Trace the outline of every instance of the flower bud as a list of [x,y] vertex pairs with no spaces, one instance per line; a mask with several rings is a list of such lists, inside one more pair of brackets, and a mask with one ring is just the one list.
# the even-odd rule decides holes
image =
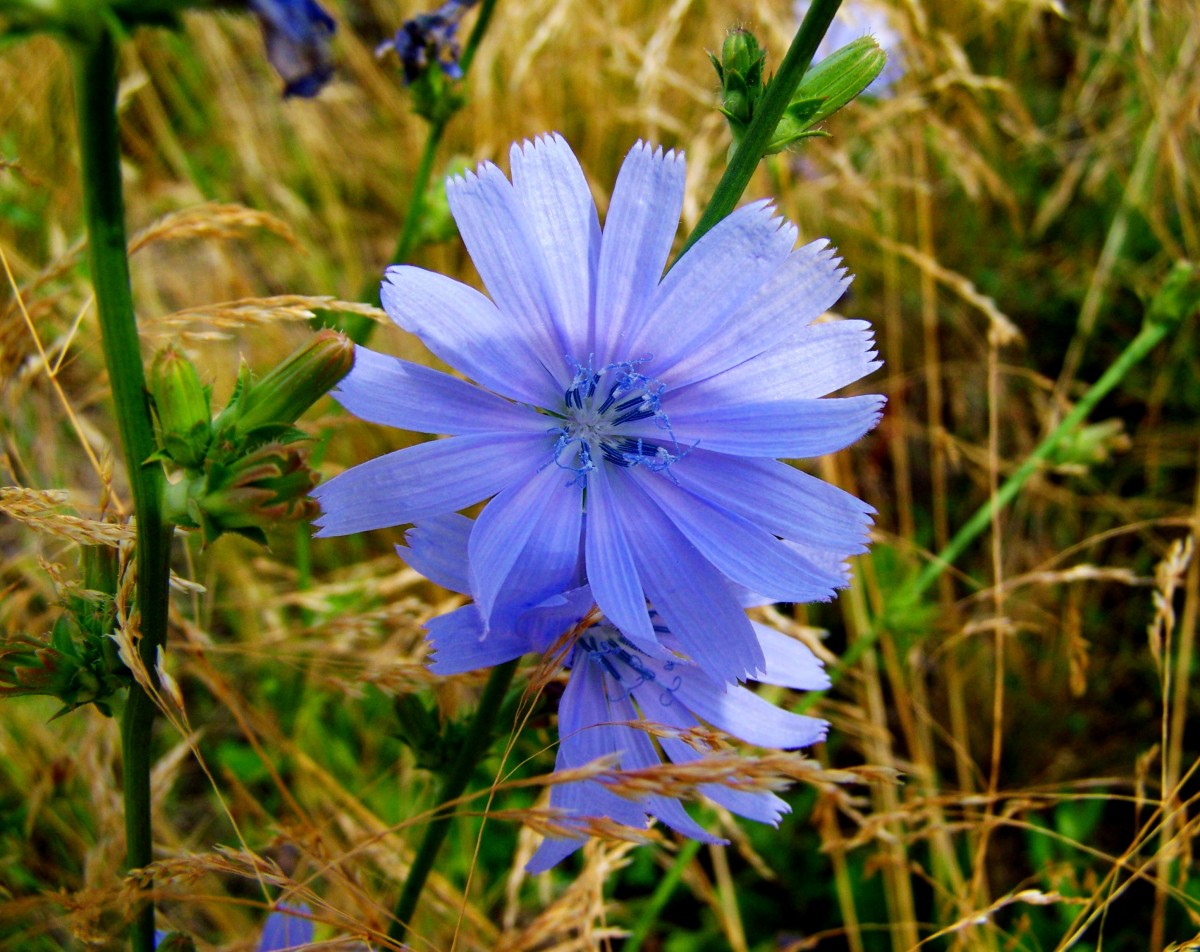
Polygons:
[[1127,451],[1133,444],[1124,430],[1123,420],[1115,418],[1095,423],[1081,425],[1065,435],[1054,448],[1047,458],[1048,463],[1059,474],[1083,476],[1094,466],[1108,463],[1114,453]]
[[886,65],[887,55],[871,37],[862,37],[836,51],[806,72],[765,150],[767,154],[775,154],[795,144],[804,138],[824,134],[813,128],[862,93],[876,78]]
[[404,85],[410,88],[414,97],[414,111],[431,122],[445,122],[466,102],[454,84],[463,74],[459,61],[460,49],[456,35],[462,17],[477,0],[447,0],[433,12],[419,14],[403,23],[393,38],[379,45],[375,51],[378,58],[395,51],[401,65]]
[[0,643],[0,697],[27,695],[53,696],[65,705],[53,716],[57,716],[92,702],[105,714],[109,713],[107,699],[125,685],[121,674],[108,656],[106,636],[93,636],[80,628],[71,614],[63,614],[55,624],[47,642],[23,635]]
[[728,34],[723,44],[721,59],[709,54],[722,85],[722,100],[721,111],[729,121],[735,143],[739,142],[753,117],[758,104],[765,90],[763,74],[766,54],[753,34],[739,27]]
[[230,403],[217,418],[215,425],[218,441],[239,444],[256,434],[271,439],[294,423],[300,416],[339,382],[353,366],[353,344],[345,335],[324,329],[256,383],[251,382],[249,371],[244,368]]
[[801,81],[793,100],[821,100],[821,105],[811,120],[812,124],[822,121],[847,104],[870,86],[883,70],[888,60],[888,55],[871,36],[864,36],[842,47],[807,71]]
[[210,460],[209,472],[203,488],[193,485],[188,507],[207,544],[224,532],[236,532],[266,545],[265,529],[286,521],[307,521],[316,516],[319,507],[308,495],[318,482],[317,474],[308,467],[306,452],[293,443],[271,442],[224,462]]
[[1149,323],[1171,326],[1179,324],[1200,310],[1200,267],[1188,261],[1180,260],[1175,263],[1148,308],[1145,319]]
[[152,364],[147,383],[156,419],[160,455],[186,468],[196,468],[202,464],[211,439],[211,413],[208,389],[201,384],[197,370],[190,360],[169,345],[157,354]]

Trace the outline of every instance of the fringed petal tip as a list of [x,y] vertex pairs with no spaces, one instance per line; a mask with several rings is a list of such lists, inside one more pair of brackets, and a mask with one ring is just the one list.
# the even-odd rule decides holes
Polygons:
[[648,158],[652,161],[663,165],[683,167],[686,161],[685,150],[673,148],[666,149],[661,145],[655,145],[645,140],[639,139],[630,150],[625,161],[629,161],[630,157],[639,158]]
[[527,160],[536,158],[537,153],[542,150],[553,150],[565,152],[569,155],[572,161],[577,161],[572,150],[561,134],[556,131],[551,131],[536,135],[531,139],[525,139],[518,142],[514,142],[510,148],[510,160],[515,160],[519,155]]

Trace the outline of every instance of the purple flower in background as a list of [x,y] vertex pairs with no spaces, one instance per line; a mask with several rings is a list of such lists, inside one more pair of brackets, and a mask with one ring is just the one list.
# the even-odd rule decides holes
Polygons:
[[336,28],[335,22],[315,0],[249,0],[249,5],[260,21],[269,60],[285,82],[283,96],[314,97],[332,77],[333,69],[329,41]]
[[603,234],[584,174],[566,142],[555,134],[511,149],[512,183],[491,163],[446,184],[451,211],[491,298],[447,277],[409,266],[390,267],[380,294],[390,317],[475,383],[362,348],[334,396],[365,420],[450,436],[362,463],[317,488],[320,536],[422,522],[447,516],[482,500],[490,500],[470,530],[463,574],[488,634],[513,627],[517,612],[586,583],[600,610],[642,654],[664,662],[676,656],[658,637],[660,624],[676,634],[679,650],[719,683],[763,672],[765,657],[742,605],[747,590],[773,602],[825,600],[846,583],[846,557],[865,550],[870,506],[778,460],[831,453],[856,441],[878,421],[883,397],[821,398],[877,368],[869,325],[856,321],[811,323],[839,298],[850,279],[823,240],[795,249],[797,231],[762,201],[747,205],[717,224],[663,277],[685,194],[683,156],[639,144],[628,154],[615,185]]
[[[432,672],[449,675],[504,662],[528,652],[544,654],[554,649],[564,633],[587,625],[567,647],[564,662],[571,674],[559,705],[559,746],[555,770],[580,768],[601,758],[614,757],[622,771],[656,767],[664,755],[674,764],[688,764],[705,754],[679,736],[658,736],[658,747],[638,722],[660,725],[680,734],[707,724],[751,744],[788,750],[822,742],[828,725],[824,720],[785,712],[744,687],[720,683],[677,653],[682,645],[651,611],[658,641],[672,652],[664,659],[648,656],[605,619],[595,620],[593,593],[585,587],[556,596],[521,614],[512,629],[493,631],[484,639],[483,619],[476,604],[468,604],[428,622]],[[676,798],[662,794],[618,795],[601,779],[560,783],[551,788],[550,805],[566,812],[566,826],[579,826],[579,836],[546,837],[526,868],[533,874],[549,869],[584,844],[589,819],[602,818],[638,829],[650,815],[678,832],[706,843],[724,842],[699,827]],[[420,572],[447,588],[465,592],[467,579],[462,570],[472,527],[471,519],[455,514],[412,528],[401,554]],[[820,662],[806,646],[773,629],[751,622],[765,665],[756,680],[796,689],[823,690],[831,683]],[[718,783],[700,784],[699,792],[738,815],[774,826],[789,809],[785,801],[769,791],[741,790]]]
[[[264,924],[259,943],[256,947],[257,952],[298,952],[314,943],[314,928],[309,907],[302,903],[292,904],[281,901],[268,916]],[[159,949],[170,934],[162,930],[155,930],[155,947]]]
[[[893,27],[887,9],[875,0],[847,0],[839,8],[826,34],[815,52],[814,62],[818,62],[844,46],[864,36],[872,36],[889,57],[884,69],[866,90],[867,94],[883,98],[891,97],[894,85],[905,72],[901,36]],[[793,11],[797,24],[803,20],[811,5],[811,0],[795,0]]]
[[454,36],[465,12],[475,4],[476,0],[448,0],[435,11],[418,15],[403,23],[392,40],[385,41],[375,50],[378,57],[392,49],[396,51],[402,66],[405,85],[411,85],[435,62],[445,75],[458,80],[462,75],[458,60],[460,50]]
[[284,952],[284,950],[301,950],[314,942],[314,927],[309,907],[303,903],[291,904],[282,902],[277,904],[275,910],[270,913],[264,925],[257,952]]

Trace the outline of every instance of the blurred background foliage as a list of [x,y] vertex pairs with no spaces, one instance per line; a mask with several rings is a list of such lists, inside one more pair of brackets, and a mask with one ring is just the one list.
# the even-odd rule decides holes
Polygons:
[[[778,830],[733,821],[708,807],[703,816],[734,841],[728,849],[595,843],[561,869],[532,881],[521,872],[536,836],[518,821],[539,791],[509,784],[551,769],[555,685],[478,772],[478,794],[459,817],[412,932],[412,949],[903,950],[1185,949],[1200,945],[1200,881],[1192,873],[1197,814],[1196,639],[1200,576],[1188,542],[1200,525],[1200,348],[1192,321],[1135,371],[924,600],[891,617],[879,641],[814,709],[835,724],[817,758],[834,768],[872,764],[902,771],[903,784],[800,785],[787,794],[794,811]],[[1193,1],[897,0],[887,5],[906,73],[889,99],[862,99],[828,123],[829,137],[766,160],[747,197],[772,196],[806,239],[829,235],[857,277],[839,312],[873,321],[886,367],[860,387],[889,394],[889,410],[875,434],[833,459],[805,463],[879,508],[874,546],[838,603],[774,611],[775,622],[817,638],[832,662],[1046,434],[1138,331],[1144,304],[1176,258],[1200,259],[1200,11]],[[319,917],[318,936],[378,940],[437,786],[398,737],[396,700],[419,693],[448,724],[469,712],[479,677],[435,681],[422,667],[421,621],[454,601],[394,558],[399,531],[308,543],[303,532],[276,532],[267,550],[228,536],[204,551],[195,536],[178,545],[169,661],[184,702],[158,730],[155,775],[160,922],[193,932],[206,948],[252,948],[270,886],[292,884]],[[425,133],[391,65],[371,53],[417,7],[391,0],[333,0],[338,78],[316,100],[282,100],[250,16],[188,15],[183,32],[144,29],[122,47],[121,119],[134,289],[148,355],[170,340],[194,357],[219,406],[232,390],[240,357],[266,368],[307,339],[315,295],[355,301],[377,280],[396,242]],[[0,525],[0,625],[5,637],[48,631],[78,572],[79,540],[61,531],[64,513],[110,521],[128,510],[81,244],[83,226],[68,65],[54,41],[35,39],[0,46],[0,243],[9,271],[0,287],[0,483],[70,494],[31,514],[8,505]],[[470,75],[468,106],[449,124],[437,167],[506,157],[510,141],[557,129],[574,145],[603,211],[621,159],[638,137],[688,152],[683,238],[723,169],[728,139],[707,54],[735,24],[753,28],[776,64],[797,25],[787,2],[503,0]],[[123,848],[115,723],[89,707],[48,723],[56,704],[22,697],[0,708],[0,948],[115,948],[126,900],[114,878]],[[350,419],[324,400],[306,418],[327,476],[407,439]],[[436,194],[414,263],[478,282]],[[428,359],[414,337],[380,326],[373,344],[411,359]]]

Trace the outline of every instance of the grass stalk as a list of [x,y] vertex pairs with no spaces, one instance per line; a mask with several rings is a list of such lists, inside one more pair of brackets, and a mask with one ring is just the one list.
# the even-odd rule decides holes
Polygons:
[[[913,581],[899,588],[897,593],[884,607],[880,618],[849,645],[841,660],[829,673],[835,684],[880,637],[890,618],[903,614],[914,605],[979,536],[991,525],[995,514],[1004,509],[1020,492],[1028,481],[1063,440],[1088,418],[1100,401],[1119,385],[1128,373],[1143,360],[1169,335],[1176,331],[1180,321],[1192,315],[1183,313],[1174,320],[1156,319],[1152,316],[1145,320],[1139,333],[1074,407],[960,529],[945,547],[935,555]],[[813,703],[821,694],[815,692],[805,696],[804,708]],[[1147,314],[1152,315],[1156,305],[1152,303]]]
[[696,840],[688,840],[681,845],[673,863],[669,867],[643,909],[631,933],[622,947],[623,952],[639,952],[654,925],[658,922],[660,914],[678,886],[687,867],[695,858],[702,844]]
[[[71,49],[88,242],[88,258],[97,304],[103,348],[136,515],[137,606],[140,618],[139,656],[146,670],[153,679],[158,648],[166,642],[170,541],[171,527],[164,522],[161,504],[163,477],[160,465],[145,462],[156,450],[130,283],[120,167],[120,145],[116,112],[117,82],[115,41],[108,29],[97,29],[94,35],[75,39]],[[132,683],[121,725],[127,869],[143,868],[152,861],[150,782],[150,742],[156,705],[139,683]],[[143,899],[136,908],[132,934],[134,952],[151,952],[154,944],[154,901]]]

